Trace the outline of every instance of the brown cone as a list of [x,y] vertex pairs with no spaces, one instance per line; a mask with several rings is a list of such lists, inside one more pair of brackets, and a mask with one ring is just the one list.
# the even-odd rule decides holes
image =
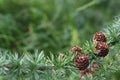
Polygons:
[[84,70],[85,69],[89,66],[89,61],[88,57],[84,54],[79,54],[75,57],[74,62],[75,66],[80,70]]
[[93,71],[97,70],[99,66],[98,65],[96,62],[93,62],[92,65],[92,71]]
[[83,69],[85,70],[80,70],[81,77],[84,78],[87,76],[85,75],[93,76],[94,72],[92,70],[88,69]]
[[66,56],[65,55],[64,53],[60,53],[59,56],[60,59],[62,59]]
[[78,46],[73,46],[71,47],[69,52],[71,53],[75,52],[79,52],[80,53],[82,49],[83,48],[81,48]]
[[97,52],[97,54],[94,54],[99,57],[104,57],[108,54],[109,50],[108,44],[104,42],[98,42],[95,48],[95,52]]
[[104,33],[102,32],[96,32],[93,37],[93,42],[96,43],[99,41],[102,42],[106,42],[106,37]]

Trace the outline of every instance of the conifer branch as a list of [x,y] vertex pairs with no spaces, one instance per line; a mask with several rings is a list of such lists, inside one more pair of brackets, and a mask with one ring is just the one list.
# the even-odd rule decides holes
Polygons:
[[[56,68],[53,66],[39,66],[38,69],[39,70],[43,71],[46,70],[54,70]],[[9,64],[3,64],[5,65],[1,66],[0,67],[4,67],[9,69],[14,67]],[[26,68],[30,68],[28,67],[23,67]]]
[[[21,80],[40,80],[42,79],[47,80],[47,78],[55,80],[62,77],[63,78],[65,79],[69,77],[73,80],[77,78],[78,78],[77,80],[81,79],[79,73],[81,73],[81,76],[84,78],[87,72],[88,77],[92,76],[92,80],[96,80],[96,77],[102,77],[100,76],[96,76],[97,74],[101,74],[100,72],[105,70],[110,71],[114,70],[115,71],[117,70],[118,66],[119,65],[110,65],[111,66],[116,68],[117,69],[111,68],[109,68],[112,70],[108,70],[108,66],[105,64],[115,64],[115,63],[110,61],[110,60],[104,63],[104,59],[103,58],[101,59],[100,57],[104,57],[108,55],[105,53],[108,53],[110,57],[108,58],[112,59],[114,57],[116,58],[116,56],[111,56],[110,54],[115,55],[118,53],[120,47],[118,45],[117,53],[115,52],[117,51],[111,52],[110,51],[112,51],[108,47],[107,45],[109,45],[109,47],[115,46],[120,42],[120,27],[119,29],[120,23],[119,26],[106,28],[107,29],[103,32],[108,36],[106,37],[100,31],[99,35],[100,33],[102,35],[102,39],[101,37],[99,38],[103,41],[102,42],[98,41],[97,38],[99,36],[93,38],[93,41],[89,41],[85,42],[85,44],[82,49],[78,46],[74,46],[70,51],[60,55],[56,56],[54,54],[50,53],[50,56],[45,56],[43,51],[39,52],[37,49],[33,54],[26,52],[24,52],[24,55],[20,56],[16,53],[14,54],[9,51],[0,49],[0,77],[2,77],[2,80],[9,80],[7,79],[15,80],[19,79],[19,75],[20,77],[22,74],[22,79],[20,78]],[[103,49],[101,53],[99,52],[101,49],[101,44]],[[117,62],[120,61],[116,59],[116,63]],[[106,75],[106,73],[103,74]],[[107,38],[107,40],[105,39]],[[109,51],[109,53],[107,52]],[[13,76],[14,74],[14,78]],[[97,41],[99,42],[96,42]],[[97,44],[98,43],[100,44]],[[80,63],[81,62],[83,63]]]

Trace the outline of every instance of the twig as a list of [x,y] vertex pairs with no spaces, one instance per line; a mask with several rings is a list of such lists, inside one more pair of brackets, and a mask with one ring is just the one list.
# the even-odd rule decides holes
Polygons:
[[[39,66],[38,69],[39,70],[43,71],[44,70],[54,70],[56,68],[53,66]],[[9,64],[3,64],[5,65],[1,66],[0,67],[4,67],[9,69],[13,67],[14,66],[12,66]],[[27,68],[29,67],[24,67]]]

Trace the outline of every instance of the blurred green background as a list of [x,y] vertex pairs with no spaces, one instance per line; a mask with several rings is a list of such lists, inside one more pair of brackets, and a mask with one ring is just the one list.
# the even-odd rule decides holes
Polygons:
[[[82,46],[86,40],[92,39],[91,38],[96,31],[100,31],[103,28],[109,23],[111,23],[114,19],[114,17],[119,15],[120,13],[120,0],[0,0],[0,48],[8,49],[12,51],[15,51],[20,52],[26,50],[31,52],[35,49],[43,50],[47,53],[50,52],[55,53],[67,51],[73,45],[77,45]],[[112,75],[112,80],[118,80],[120,75],[119,71],[115,73],[114,74],[113,76],[112,72],[108,78]]]
[[35,49],[44,50],[47,52],[51,52],[55,53],[68,50],[70,46],[75,45],[77,45],[82,46],[85,41],[90,39],[94,32],[99,31],[102,27],[103,26],[112,21],[114,17],[120,14],[120,0],[0,0],[0,48],[3,48],[8,49],[12,51],[21,51],[25,50],[32,51]]

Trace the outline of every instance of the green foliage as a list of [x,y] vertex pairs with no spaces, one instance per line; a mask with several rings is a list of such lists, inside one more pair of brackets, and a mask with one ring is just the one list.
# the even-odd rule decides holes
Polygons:
[[[119,80],[120,62],[119,56],[120,50],[120,41],[119,43],[120,35],[120,19],[117,17],[114,23],[107,27],[104,27],[105,30],[103,30],[107,36],[107,42],[110,46],[110,52],[108,56],[103,59],[98,59],[90,55],[94,55],[93,50],[94,45],[90,39],[94,32],[99,31],[106,22],[111,22],[112,18],[120,13],[120,0],[0,0],[0,48],[4,48],[0,50],[0,79],[3,80],[80,80],[80,75],[78,70],[74,67],[73,60],[76,54],[71,55],[67,52],[68,48],[72,45],[81,45],[84,50],[83,52],[90,56],[90,60],[92,61],[96,60],[100,65],[100,69],[94,73],[96,74],[92,77],[88,76],[85,80]],[[62,52],[64,52],[65,56],[64,60],[60,58],[59,55]],[[9,50],[3,50],[7,48]],[[40,52],[39,50],[45,50]],[[17,51],[19,53],[13,53]],[[34,49],[39,49],[35,51]],[[89,40],[86,42],[84,41]]]
[[[55,55],[52,53],[48,53],[51,55],[46,57],[45,52],[36,50],[35,49],[34,54],[29,52],[24,52],[24,54],[22,55],[17,54],[19,53],[11,53],[10,51],[1,49],[0,52],[0,78],[3,80],[10,80],[8,79],[15,80],[79,80],[81,79],[79,70],[76,69],[73,63],[74,59],[77,53],[71,54],[67,52],[65,53],[61,53],[65,55],[62,59],[59,54],[62,54],[60,53]],[[96,58],[98,59],[91,57],[90,60],[90,61],[94,61],[95,60],[98,64],[99,62],[99,68],[95,72],[93,76],[89,76],[89,75],[84,79],[89,80],[115,80],[113,79],[117,80],[119,79],[120,61],[120,54],[119,56],[120,50],[120,43],[118,40],[116,43],[116,39],[120,37],[116,36],[120,30],[119,25],[118,23],[118,26],[114,27],[116,24],[114,24],[110,27],[114,29],[109,29],[109,26],[107,31],[107,28],[106,30],[106,34],[111,34],[111,35],[108,35],[108,39],[109,37],[111,38],[107,40],[107,43],[111,43],[114,42],[117,44],[112,44],[109,49],[110,49],[109,53],[104,59],[102,58]],[[94,46],[91,41],[87,41],[84,46],[83,48],[85,49],[84,52],[90,56],[94,56],[93,55],[94,53],[93,48]],[[115,22],[119,23],[119,21],[120,19],[119,19]],[[113,33],[115,37],[114,38],[111,32]],[[116,75],[110,76],[113,74],[118,74]],[[111,41],[111,39],[113,40],[115,41]],[[91,67],[91,64],[90,65]]]
[[[67,50],[70,45],[79,45],[79,44],[83,45],[83,42],[91,37],[90,35],[101,27],[102,24],[105,24],[105,22],[111,21],[111,17],[118,14],[119,12],[119,8],[120,6],[118,4],[120,1],[106,0],[83,0],[85,1],[77,0],[51,0],[53,1],[47,0],[19,0],[21,1],[15,0],[0,0],[0,46],[1,48],[5,48],[16,51],[20,51],[27,50],[32,51],[35,49],[45,50],[47,52],[51,52],[49,51],[55,52],[55,53],[60,51],[61,50]],[[93,28],[94,25],[94,30]]]
[[108,45],[113,45],[117,43],[118,41],[119,43],[120,35],[120,29],[119,31],[120,27],[120,23],[119,25],[120,21],[119,17],[120,16],[116,17],[116,19],[112,25],[111,23],[110,27],[109,25],[107,29],[104,29],[108,37],[108,39],[107,37],[108,41],[107,39],[108,43],[112,43]]
[[[2,50],[1,48],[0,53],[0,76],[2,79],[3,80],[10,80],[8,79],[15,80],[55,80],[59,78],[61,80],[66,80],[68,78],[72,78],[71,80],[74,78],[70,77],[68,77],[74,73],[73,76],[74,75],[76,73],[72,71],[74,70],[75,71],[75,69],[74,67],[70,66],[70,62],[73,60],[74,56],[73,54],[73,56],[67,53],[66,54],[66,58],[64,59],[60,59],[60,57],[58,57],[54,58],[54,56],[51,52],[51,57],[46,57],[45,58],[44,53],[43,51],[39,52],[37,49],[34,53],[35,54],[31,54],[27,52],[23,53],[25,54],[21,56],[18,56],[18,53],[16,53],[14,54],[6,50]],[[77,75],[75,76],[73,77],[76,77]],[[63,78],[60,78],[61,77]]]

